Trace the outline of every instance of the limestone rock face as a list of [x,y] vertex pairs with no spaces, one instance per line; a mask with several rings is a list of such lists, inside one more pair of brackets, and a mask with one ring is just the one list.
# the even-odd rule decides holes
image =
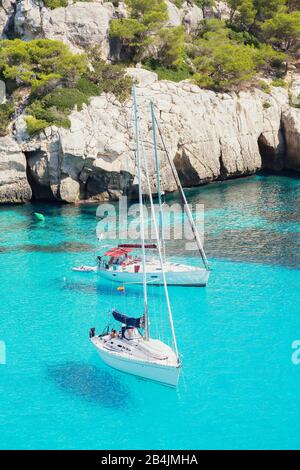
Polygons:
[[15,2],[15,0],[2,0],[0,3],[0,39],[6,39],[7,37],[7,32],[11,25],[14,12]]
[[7,22],[8,19],[7,14],[3,8],[1,6],[0,9],[0,39],[4,39],[6,37],[5,32],[5,30]]
[[1,104],[5,103],[6,99],[6,86],[4,81],[0,80],[0,104]]
[[291,80],[291,84],[289,88],[290,98],[290,104],[293,106],[300,108],[300,75],[296,74],[292,74],[290,78]]
[[[176,83],[165,81],[158,81],[155,73],[136,68],[127,70],[137,83],[137,96],[143,142],[143,151],[151,173],[152,192],[156,191],[154,171],[151,120],[149,102],[153,101],[166,146],[184,185],[191,186],[219,179],[252,174],[262,167],[281,169],[288,166],[297,153],[297,145],[291,148],[289,160],[285,159],[285,144],[282,125],[282,112],[288,109],[288,95],[285,89],[274,88],[270,96],[258,90],[228,94],[202,90],[187,81]],[[134,191],[136,182],[135,143],[132,122],[132,110],[131,99],[121,105],[113,95],[103,94],[92,99],[89,106],[84,106],[82,111],[73,111],[70,116],[71,129],[50,128],[34,139],[27,137],[21,116],[16,123],[16,138],[27,157],[29,174],[34,196],[38,198],[46,197],[71,202],[81,199],[105,200],[118,198],[122,194],[129,194]],[[165,191],[173,191],[176,187],[158,134],[161,182]],[[289,122],[290,136],[296,139],[300,134],[299,129],[294,132]],[[287,133],[287,124],[283,129]]]
[[31,189],[27,181],[26,174],[26,161],[25,156],[21,151],[17,143],[10,137],[2,137],[0,140],[0,203],[17,203],[29,201],[31,197]]
[[12,12],[13,12],[15,4],[16,4],[16,0],[2,0],[1,3],[2,7],[8,15],[9,14]]
[[114,9],[111,3],[85,2],[79,2],[67,6],[66,8],[60,8],[53,10],[44,9],[42,17],[43,21],[43,30],[44,36],[50,39],[55,39],[60,40],[66,43],[74,50],[81,50],[85,47],[97,44],[102,45],[103,57],[108,57],[108,35],[109,23],[113,16]]
[[16,12],[14,18],[14,24],[15,34],[19,37],[25,40],[30,40],[43,37],[42,20],[41,14],[42,10],[39,0],[22,0],[16,4]]
[[168,13],[169,19],[167,25],[172,27],[176,27],[181,25],[182,23],[182,17],[181,12],[176,6],[176,5],[168,0],[166,2],[168,9]]
[[283,115],[283,124],[284,126],[287,151],[285,167],[292,170],[300,171],[300,109],[294,108],[289,108]]
[[81,52],[85,47],[97,44],[101,46],[104,59],[108,56],[108,34],[109,24],[114,12],[114,8],[112,4],[108,2],[79,2],[70,4],[65,8],[57,8],[53,10],[43,7],[39,0],[21,0],[17,4],[16,14],[14,18],[15,30],[16,34],[21,38],[25,40],[29,40],[35,38],[45,38],[59,40],[67,44],[73,52]]
[[60,185],[60,197],[63,201],[68,202],[76,202],[79,198],[80,190],[80,186],[79,182],[74,180],[70,177],[69,177],[62,179]]
[[186,2],[182,9],[182,22],[186,29],[188,33],[190,33],[196,31],[198,27],[200,21],[204,18],[202,10],[196,5],[195,4],[191,5]]
[[229,19],[230,15],[230,8],[227,3],[221,1],[217,1],[214,6],[206,8],[206,12],[205,17],[208,18],[214,18],[212,17],[223,19]]
[[16,122],[16,132],[15,136],[22,150],[26,154],[28,168],[27,172],[34,199],[48,199],[61,200],[59,189],[62,179],[69,175],[63,175],[61,169],[61,148],[59,135],[55,127],[46,129],[46,131],[41,134],[38,139],[30,139],[24,131],[24,121],[21,115]]

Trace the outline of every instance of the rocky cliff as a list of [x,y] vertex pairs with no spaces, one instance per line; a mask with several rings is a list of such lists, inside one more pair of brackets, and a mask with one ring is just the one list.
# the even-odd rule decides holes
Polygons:
[[[127,70],[137,83],[137,92],[145,152],[150,163],[153,159],[152,154],[151,120],[149,107],[150,99],[154,102],[167,147],[173,159],[183,184],[187,186],[197,185],[220,179],[252,174],[262,168],[300,170],[300,110],[289,105],[290,97],[284,88],[272,87],[272,93],[268,94],[256,89],[230,94],[205,91],[187,81],[180,82],[158,81],[156,74],[139,68],[132,68]],[[101,200],[118,198],[120,194],[131,192],[135,184],[134,141],[132,131],[132,109],[130,100],[121,104],[113,95],[103,94],[92,99],[90,105],[84,105],[82,111],[74,110],[71,115],[71,129],[49,127],[34,139],[27,135],[23,116],[19,115],[13,124],[10,136],[0,138],[0,202],[24,202],[32,197],[74,202],[83,199]],[[97,42],[102,46],[103,57],[109,57],[108,27],[110,19],[122,10],[122,3],[117,9],[109,2],[76,3],[50,11],[34,0],[22,0],[16,3],[9,0],[3,0],[0,12],[0,26],[3,38],[14,34],[26,40],[36,37],[45,37],[59,39],[70,45],[75,50],[81,50],[88,44]],[[185,5],[180,11],[170,3],[169,21],[175,23],[184,22],[192,29],[196,15],[202,16],[201,10],[193,11]],[[161,151],[161,174],[165,191],[171,191],[175,188],[166,163]],[[220,3],[212,15],[226,15],[226,10]],[[297,94],[300,82],[296,77],[291,92]]]

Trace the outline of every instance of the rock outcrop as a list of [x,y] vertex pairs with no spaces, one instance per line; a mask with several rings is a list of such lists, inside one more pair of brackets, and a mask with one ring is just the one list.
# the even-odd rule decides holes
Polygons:
[[73,51],[80,51],[87,47],[97,44],[102,48],[103,59],[109,56],[109,44],[108,37],[109,23],[113,16],[114,8],[112,4],[108,3],[101,3],[95,2],[91,3],[79,2],[71,5],[65,8],[61,8],[53,10],[46,10],[42,12],[43,32],[45,37],[51,39],[56,39],[68,44]]
[[24,155],[21,151],[19,145],[10,137],[2,137],[0,140],[0,203],[17,203],[29,201],[31,198],[31,189],[26,176],[26,160]]
[[38,0],[22,0],[16,4],[16,11],[14,17],[14,32],[16,36],[26,41],[30,40],[44,37],[42,21],[42,8]]
[[5,39],[9,36],[10,30],[14,28],[13,21],[15,9],[16,1],[14,0],[1,0],[0,5],[0,39]]
[[[263,167],[279,169],[292,167],[297,169],[300,130],[296,126],[299,110],[289,108],[287,90],[274,87],[271,95],[255,90],[229,94],[206,91],[186,81],[178,83],[158,81],[156,73],[136,68],[127,71],[138,82],[137,89],[141,127],[144,144],[144,150],[149,166],[153,160],[152,133],[148,102],[153,101],[167,148],[176,166],[183,184],[189,186],[201,184],[215,180],[252,174]],[[132,123],[132,112],[130,99],[122,105],[113,95],[103,94],[92,99],[89,106],[84,106],[82,111],[71,112],[71,129],[49,128],[35,139],[29,138],[26,133],[22,116],[17,119],[15,136],[28,161],[28,172],[34,196],[38,198],[50,198],[71,202],[86,198],[98,200],[115,199],[134,190],[136,172],[134,151],[135,147]],[[166,191],[173,191],[175,187],[166,159],[162,151],[162,142],[158,140],[160,153],[162,185]],[[153,175],[153,190],[155,193],[155,180]]]
[[286,142],[286,159],[285,166],[289,169],[300,171],[300,109],[294,108],[289,108],[283,115],[283,123],[285,131],[284,133]]
[[3,104],[6,100],[6,86],[4,81],[0,80],[0,104]]
[[5,11],[1,6],[0,9],[0,39],[4,39],[6,37],[5,32],[7,21],[7,15]]
[[109,44],[108,37],[109,23],[113,16],[115,10],[112,4],[107,2],[81,2],[70,4],[66,8],[61,7],[53,10],[44,7],[42,3],[38,0],[22,0],[17,3],[16,12],[14,19],[15,32],[17,36],[25,40],[29,40],[39,38],[43,38],[59,40],[67,44],[73,52],[81,52],[87,47],[97,44],[101,47],[104,59],[109,55]]

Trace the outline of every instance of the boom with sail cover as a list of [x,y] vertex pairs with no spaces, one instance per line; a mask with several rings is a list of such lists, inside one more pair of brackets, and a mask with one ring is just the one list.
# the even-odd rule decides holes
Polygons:
[[128,327],[137,328],[144,328],[144,316],[138,318],[132,317],[130,317],[116,310],[112,310],[112,314],[115,319],[120,322],[124,324]]

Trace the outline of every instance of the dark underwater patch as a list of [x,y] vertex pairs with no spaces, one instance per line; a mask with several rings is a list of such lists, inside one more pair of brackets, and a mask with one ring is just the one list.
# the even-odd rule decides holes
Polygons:
[[293,232],[279,232],[263,230],[249,229],[244,230],[232,230],[224,231],[214,236],[206,236],[205,241],[208,257],[212,257],[247,262],[259,263],[285,266],[291,268],[300,268],[300,237],[299,233]]
[[22,245],[18,247],[21,250],[28,252],[45,252],[49,253],[70,252],[88,252],[94,250],[95,248],[93,245],[85,243],[75,242],[62,242],[62,243],[51,245],[27,244]]
[[80,398],[89,402],[98,404],[108,408],[123,409],[127,406],[130,401],[130,394],[128,389],[118,378],[114,373],[85,363],[73,361],[57,365],[50,365],[47,369],[47,375],[59,388]]
[[300,210],[291,211],[281,210],[279,211],[270,211],[262,212],[261,215],[262,216],[267,220],[271,222],[281,223],[285,223],[292,222],[300,223]]
[[63,287],[62,288],[67,290],[85,293],[88,294],[95,294],[97,291],[97,286],[90,284],[82,282],[72,282],[66,281],[63,285]]
[[4,253],[14,251],[14,247],[12,247],[0,246],[0,253]]

